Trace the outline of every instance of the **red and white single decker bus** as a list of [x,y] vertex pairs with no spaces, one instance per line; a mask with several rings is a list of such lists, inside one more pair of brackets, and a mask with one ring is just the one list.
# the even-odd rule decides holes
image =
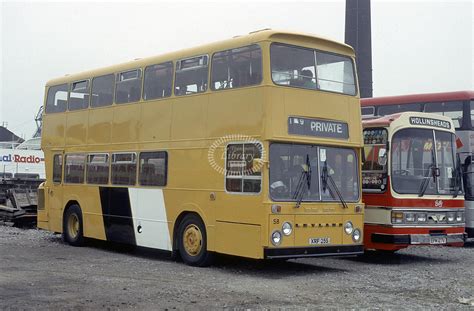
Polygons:
[[433,113],[450,117],[453,121],[457,137],[461,140],[456,149],[460,159],[463,176],[462,176],[465,200],[465,210],[467,241],[474,241],[474,90],[464,90],[466,91],[446,92],[379,97],[361,99],[361,110],[363,119],[369,119],[408,111]]
[[448,117],[428,113],[406,112],[363,121],[365,160],[362,168],[363,180],[363,198],[366,205],[364,249],[395,251],[413,245],[431,245],[436,244],[456,246],[462,246],[464,242],[464,199],[462,195],[459,162],[456,156],[456,139],[453,121]]

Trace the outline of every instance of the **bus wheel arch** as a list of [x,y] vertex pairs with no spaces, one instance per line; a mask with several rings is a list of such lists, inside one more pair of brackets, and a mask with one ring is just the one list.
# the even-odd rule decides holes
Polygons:
[[180,256],[185,263],[192,266],[209,266],[213,260],[213,254],[207,250],[208,241],[206,227],[202,218],[198,213],[186,211],[181,213],[178,217],[175,222],[173,236],[173,253]]
[[62,228],[63,228],[62,232],[63,240],[69,244],[73,246],[81,246],[84,244],[83,227],[83,220],[82,211],[78,202],[76,201],[69,201],[64,209],[62,222],[63,224]]

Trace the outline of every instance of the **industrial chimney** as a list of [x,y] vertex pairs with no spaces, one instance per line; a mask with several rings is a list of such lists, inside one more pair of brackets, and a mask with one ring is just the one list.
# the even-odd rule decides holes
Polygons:
[[356,58],[360,92],[360,98],[373,97],[372,78],[372,64],[371,41],[371,19],[370,0],[346,0],[345,33],[345,43],[353,47],[356,54]]

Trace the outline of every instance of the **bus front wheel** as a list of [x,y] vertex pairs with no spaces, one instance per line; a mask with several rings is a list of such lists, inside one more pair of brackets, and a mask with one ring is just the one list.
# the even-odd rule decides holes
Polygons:
[[74,204],[69,207],[64,215],[63,222],[63,237],[64,241],[73,246],[82,246],[84,242],[83,231],[83,225],[82,212],[80,208],[77,204]]
[[205,226],[200,217],[194,214],[186,215],[180,224],[178,231],[178,247],[181,257],[186,264],[193,266],[201,266],[199,267],[209,266],[213,260],[213,254],[207,251],[207,238]]

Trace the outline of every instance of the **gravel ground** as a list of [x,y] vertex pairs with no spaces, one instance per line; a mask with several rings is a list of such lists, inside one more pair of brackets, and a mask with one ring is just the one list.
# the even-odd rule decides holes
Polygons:
[[0,309],[60,309],[79,310],[102,309],[219,309],[306,308],[331,309],[352,308],[415,309],[472,309],[474,304],[474,246],[459,248],[433,247],[414,247],[389,256],[371,254],[360,258],[317,258],[292,260],[285,262],[255,261],[232,257],[219,256],[215,265],[208,268],[194,268],[172,260],[160,253],[143,249],[127,253],[102,242],[89,242],[87,247],[71,247],[62,242],[60,235],[34,229],[22,229],[0,226]]

